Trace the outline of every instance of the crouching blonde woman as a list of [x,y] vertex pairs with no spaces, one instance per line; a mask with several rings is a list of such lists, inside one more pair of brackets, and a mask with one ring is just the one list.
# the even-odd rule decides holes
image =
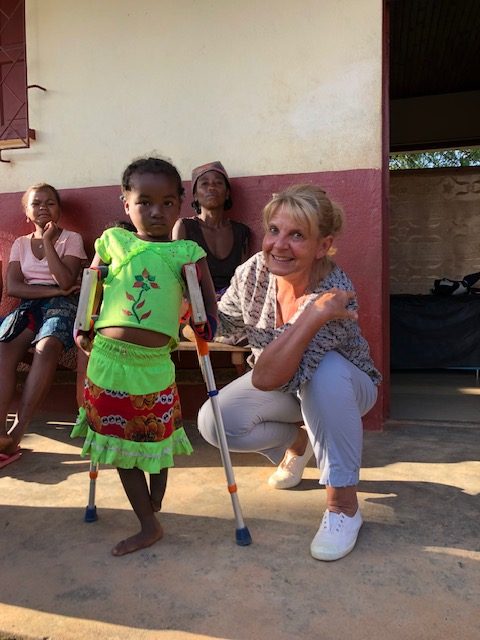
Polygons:
[[[278,466],[268,483],[274,489],[288,489],[300,483],[305,466],[314,454],[320,474],[320,483],[326,486],[326,509],[310,546],[311,556],[326,561],[340,559],[354,549],[362,521],[357,499],[357,490],[362,452],[362,417],[374,406],[381,377],[370,357],[368,344],[362,335],[357,320],[357,303],[352,283],[346,274],[332,261],[334,239],[342,229],[343,214],[319,186],[295,185],[274,196],[263,210],[265,234],[261,251],[237,268],[231,284],[219,302],[219,334],[231,336],[246,334],[252,350],[252,370],[223,388],[218,396],[227,432],[227,440],[231,452],[260,452]],[[199,431],[207,441],[217,446],[211,405],[207,401],[200,410],[198,418]]]

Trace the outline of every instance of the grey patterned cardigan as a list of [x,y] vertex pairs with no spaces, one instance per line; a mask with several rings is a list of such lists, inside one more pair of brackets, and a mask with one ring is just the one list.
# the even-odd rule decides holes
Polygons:
[[[314,301],[319,294],[334,287],[354,291],[352,283],[345,273],[337,266],[323,279],[289,322],[276,329],[276,280],[266,267],[262,251],[259,252],[237,268],[229,287],[218,304],[219,316],[218,335],[231,336],[239,338],[246,336],[253,352],[248,363],[253,366],[263,349],[276,337],[286,330],[306,307]],[[331,350],[336,350],[360,369],[369,375],[375,384],[381,383],[381,376],[375,367],[369,353],[369,347],[356,322],[349,320],[335,320],[328,323],[320,329],[311,341],[303,356],[298,369],[290,381],[280,388],[286,392],[295,392],[301,385],[312,377],[324,354]],[[358,308],[355,300],[350,307]]]

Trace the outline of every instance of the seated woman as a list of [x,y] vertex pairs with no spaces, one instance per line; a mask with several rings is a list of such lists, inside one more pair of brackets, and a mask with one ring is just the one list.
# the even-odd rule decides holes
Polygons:
[[172,230],[172,239],[186,239],[196,241],[207,253],[207,261],[217,294],[219,299],[228,286],[236,268],[247,259],[249,252],[250,229],[246,225],[229,219],[224,212],[232,208],[231,190],[227,172],[219,161],[214,161],[195,168],[192,172],[192,187],[193,199],[192,206],[198,215],[192,217],[179,219]]
[[[10,296],[21,299],[20,305],[4,319],[0,327],[0,377],[2,381],[0,388],[0,467],[19,458],[19,444],[37,408],[51,385],[59,359],[63,351],[73,346],[73,329],[78,299],[76,293],[79,289],[78,279],[82,263],[86,258],[82,237],[77,233],[63,229],[58,225],[61,212],[60,197],[55,188],[45,183],[30,186],[21,199],[27,218],[36,228],[33,232],[16,239],[12,245],[6,279],[6,291]],[[6,422],[9,408],[15,392],[17,366],[31,346],[34,347],[33,361],[24,386],[13,425],[7,435]]]
[[[276,194],[263,211],[265,233],[262,252],[257,253],[237,269],[230,286],[219,302],[219,333],[233,335],[247,333],[255,366],[252,370],[221,389],[218,396],[230,450],[237,452],[259,452],[279,466],[268,482],[273,489],[287,489],[299,484],[306,465],[314,453],[320,473],[320,482],[326,485],[326,511],[310,547],[311,555],[318,560],[333,560],[341,558],[353,549],[362,523],[356,493],[362,454],[362,416],[374,406],[381,377],[370,358],[368,344],[362,336],[357,321],[357,305],[352,283],[345,273],[331,260],[333,238],[341,231],[343,217],[340,209],[332,204],[322,189],[311,185],[297,185]],[[217,447],[214,417],[209,401],[199,411],[198,426],[203,438]]]

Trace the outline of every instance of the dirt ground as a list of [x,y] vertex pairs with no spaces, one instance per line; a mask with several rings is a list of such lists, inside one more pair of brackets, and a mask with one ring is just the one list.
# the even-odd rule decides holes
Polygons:
[[316,468],[308,467],[300,487],[287,491],[274,491],[265,483],[273,467],[259,455],[232,455],[242,509],[254,543],[246,548],[236,545],[231,505],[218,452],[202,441],[193,425],[188,431],[195,448],[194,456],[178,459],[178,466],[172,470],[161,520],[166,532],[164,539],[148,549],[120,558],[110,556],[110,548],[120,539],[135,532],[137,523],[124,495],[115,470],[102,468],[97,487],[98,522],[87,524],[83,520],[88,490],[88,463],[78,457],[81,443],[68,438],[73,416],[42,416],[24,442],[26,450],[20,460],[0,470],[0,640],[149,640],[154,639],[189,640],[196,638],[239,640],[289,639],[356,640],[478,640],[480,636],[480,518],[480,451],[478,429],[403,426],[365,435],[365,452],[360,487],[360,499],[364,522],[355,551],[335,563],[320,563],[309,556],[309,544],[318,527],[325,503],[324,491],[318,485]]

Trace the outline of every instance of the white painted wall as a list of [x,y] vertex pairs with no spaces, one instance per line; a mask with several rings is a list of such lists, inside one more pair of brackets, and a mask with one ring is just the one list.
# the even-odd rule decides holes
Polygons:
[[193,166],[214,159],[221,159],[232,176],[242,176],[381,167],[381,118],[382,0],[27,0],[28,83],[44,85],[48,92],[30,91],[30,126],[37,131],[37,139],[28,150],[1,152],[13,163],[0,165],[0,193],[20,191],[36,180],[48,180],[60,188],[118,184],[121,172],[132,158],[152,151],[172,158],[186,180]]

